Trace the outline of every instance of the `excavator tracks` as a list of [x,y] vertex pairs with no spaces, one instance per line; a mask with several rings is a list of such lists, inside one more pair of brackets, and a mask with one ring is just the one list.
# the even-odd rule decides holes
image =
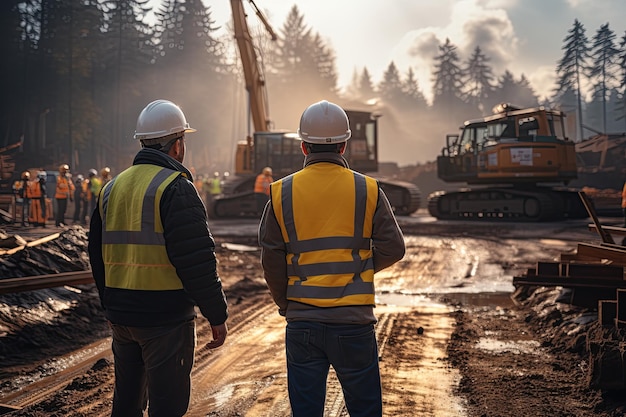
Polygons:
[[[208,214],[210,218],[252,218],[261,216],[257,211],[255,196],[252,191],[247,191],[230,194],[226,193],[214,199],[208,206]],[[393,210],[396,215],[410,215],[419,209],[421,200],[421,194],[419,188],[412,183],[381,178],[377,181],[387,197]]]
[[421,194],[419,188],[412,183],[382,178],[378,178],[379,185],[387,197],[396,215],[410,215],[419,209],[421,201]]
[[588,216],[576,192],[572,190],[561,190],[546,188],[527,189],[505,188],[488,188],[450,192],[439,191],[431,194],[428,201],[428,210],[432,216],[442,220],[472,220],[523,221],[534,222],[584,218]]

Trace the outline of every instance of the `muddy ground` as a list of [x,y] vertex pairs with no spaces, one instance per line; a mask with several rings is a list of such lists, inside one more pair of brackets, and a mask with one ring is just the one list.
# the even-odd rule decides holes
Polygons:
[[[624,343],[623,335],[611,334],[597,324],[596,311],[562,304],[563,294],[558,288],[521,289],[514,294],[511,279],[539,261],[555,260],[582,240],[592,241],[597,238],[586,230],[586,222],[534,225],[444,223],[421,219],[399,219],[407,240],[407,256],[395,266],[376,275],[378,334],[383,383],[385,416],[622,416],[626,414],[626,393],[593,387],[593,360],[588,351],[589,341],[607,337]],[[22,408],[4,415],[14,416],[108,416],[112,397],[113,370],[106,323],[102,316],[94,287],[87,285],[0,296],[0,403]],[[253,222],[214,223],[212,227],[219,250],[220,272],[230,304],[229,335],[226,345],[214,352],[204,348],[210,333],[205,319],[198,318],[198,348],[192,378],[194,383],[189,416],[289,416],[283,346],[284,322],[273,306],[259,269]],[[347,416],[338,383],[331,372],[325,416]],[[87,354],[100,358],[79,374],[63,373]],[[85,232],[79,229],[63,232],[75,236]]]

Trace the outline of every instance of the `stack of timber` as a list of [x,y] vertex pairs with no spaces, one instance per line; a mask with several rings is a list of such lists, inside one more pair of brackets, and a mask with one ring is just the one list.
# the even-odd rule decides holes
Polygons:
[[[622,227],[601,225],[591,204],[582,191],[581,198],[594,222],[589,225],[589,230],[597,232],[602,242],[597,243],[578,243],[575,253],[562,253],[559,262],[538,262],[535,268],[531,268],[522,276],[514,277],[513,283],[518,293],[528,293],[539,287],[562,287],[560,301],[593,311],[597,310],[597,320],[587,331],[585,349],[588,355],[588,363],[587,380],[589,387],[608,391],[621,392],[626,390],[626,281],[624,277],[624,268],[626,264],[626,228]],[[620,237],[622,245],[617,245],[612,236]]]
[[597,308],[600,300],[610,300],[615,299],[619,290],[626,290],[626,281],[624,277],[624,268],[626,264],[626,246],[617,245],[612,236],[626,236],[626,228],[613,226],[601,226],[594,209],[585,194],[581,192],[580,196],[594,223],[589,225],[589,229],[597,232],[601,239],[600,243],[587,243],[579,242],[574,253],[561,253],[559,262],[538,262],[535,268],[528,269],[525,275],[513,277],[513,285],[517,288],[524,286],[558,286],[569,290],[569,303],[577,306]]

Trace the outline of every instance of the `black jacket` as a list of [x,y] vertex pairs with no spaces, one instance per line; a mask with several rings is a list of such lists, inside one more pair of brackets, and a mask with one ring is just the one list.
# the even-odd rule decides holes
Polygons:
[[109,288],[105,284],[105,272],[101,249],[102,237],[102,220],[97,207],[91,218],[88,248],[93,275],[99,291],[101,302],[107,317],[112,323],[129,326],[148,327],[172,324],[188,320],[195,317],[194,305],[198,306],[203,316],[207,318],[212,325],[224,324],[228,316],[227,304],[218,272],[215,254],[215,243],[208,227],[206,210],[194,186],[191,173],[181,164],[164,153],[145,147],[136,156],[132,165],[147,164],[161,166],[184,173],[166,188],[162,196],[160,209],[166,247],[169,258],[183,284],[184,290],[160,291],[145,291]]

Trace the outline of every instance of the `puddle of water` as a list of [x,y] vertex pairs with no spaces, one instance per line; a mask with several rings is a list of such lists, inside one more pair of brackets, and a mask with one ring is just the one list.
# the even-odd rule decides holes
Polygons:
[[518,341],[504,341],[492,338],[481,338],[477,343],[477,348],[494,354],[506,353],[510,353],[518,355],[521,354],[531,354],[536,355],[539,353],[538,348],[540,346],[539,342],[534,340]]
[[447,293],[443,294],[439,293],[424,293],[418,294],[396,293],[377,293],[376,298],[377,304],[383,305],[405,307],[434,307],[439,308],[446,307],[450,304],[456,304],[458,303],[475,307],[510,307],[514,305],[512,300],[508,291],[500,292],[482,292],[478,293],[458,292]]

